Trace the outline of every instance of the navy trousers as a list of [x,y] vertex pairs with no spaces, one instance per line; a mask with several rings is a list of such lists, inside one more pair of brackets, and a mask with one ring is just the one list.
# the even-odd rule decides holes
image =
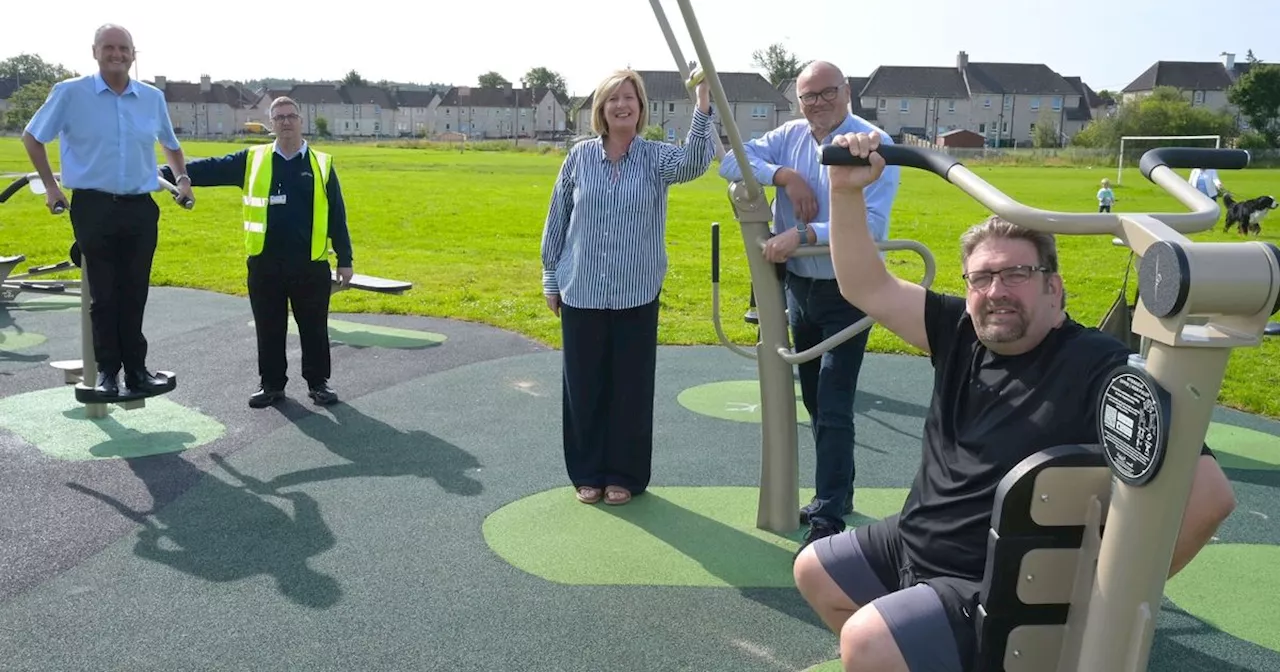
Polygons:
[[[816,448],[815,490],[818,506],[810,516],[840,520],[845,503],[851,495],[856,472],[854,454],[855,439],[854,404],[856,389],[869,335],[869,328],[823,354],[820,358],[798,365],[803,403],[809,415]],[[864,313],[852,305],[841,295],[836,280],[807,278],[788,272],[785,281],[790,324],[795,351],[799,352],[813,347],[864,317]]]
[[601,488],[611,485],[627,488],[634,496],[648,488],[651,474],[658,312],[659,301],[655,298],[652,302],[635,308],[620,310],[579,309],[561,304],[561,319],[563,346],[563,450],[569,479],[575,488],[586,486]]

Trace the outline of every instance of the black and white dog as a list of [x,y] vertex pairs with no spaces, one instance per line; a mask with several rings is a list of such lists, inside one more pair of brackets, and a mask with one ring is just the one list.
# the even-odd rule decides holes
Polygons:
[[1247,235],[1251,233],[1255,235],[1260,234],[1261,223],[1270,211],[1277,208],[1280,204],[1273,196],[1263,196],[1239,202],[1235,201],[1229,192],[1224,192],[1223,201],[1227,211],[1226,222],[1224,226],[1224,232],[1229,231],[1233,225],[1238,225],[1240,234]]

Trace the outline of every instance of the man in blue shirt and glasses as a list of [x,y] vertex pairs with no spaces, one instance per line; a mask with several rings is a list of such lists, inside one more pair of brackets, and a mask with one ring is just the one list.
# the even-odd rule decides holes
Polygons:
[[[47,207],[68,206],[74,235],[85,265],[85,277],[91,288],[90,308],[94,354],[99,372],[95,387],[98,394],[118,395],[121,369],[127,389],[145,392],[167,387],[167,380],[146,370],[147,341],[141,332],[154,252],[157,245],[159,210],[150,193],[160,188],[154,144],[159,141],[171,166],[175,167],[179,196],[194,200],[185,168],[185,159],[170,119],[164,95],[158,88],[131,79],[129,73],[135,55],[132,37],[123,27],[107,24],[96,30],[92,52],[100,67],[97,73],[55,83],[45,102],[25,128],[23,142],[34,168],[47,188]],[[58,138],[62,185],[72,190],[73,198],[67,200],[54,177],[44,145]]]
[[[790,256],[802,245],[828,244],[829,190],[826,167],[820,164],[820,147],[839,134],[858,132],[880,133],[883,145],[892,143],[887,134],[849,111],[852,93],[847,79],[837,67],[824,61],[808,65],[797,79],[797,95],[804,118],[788,122],[743,146],[755,177],[761,184],[777,186],[773,209],[773,233],[764,250],[766,260],[785,266],[786,301],[794,348],[799,352],[813,347],[864,317],[864,313],[847,302],[841,295],[830,256]],[[800,510],[800,522],[810,526],[801,547],[845,529],[844,516],[852,512],[854,472],[854,396],[869,334],[869,329],[799,367],[802,398],[809,415],[816,446],[815,499]],[[870,232],[875,241],[887,239],[889,214],[899,185],[899,167],[888,166],[877,181],[865,190]],[[721,161],[720,176],[733,182],[743,177],[736,159],[730,151]]]

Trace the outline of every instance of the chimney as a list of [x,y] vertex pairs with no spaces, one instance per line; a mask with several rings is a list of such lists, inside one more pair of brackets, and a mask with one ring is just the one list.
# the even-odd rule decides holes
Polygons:
[[158,75],[154,77],[154,86],[160,90],[164,90],[166,86],[167,80],[165,76]]
[[207,93],[211,91],[211,77],[208,75],[201,75],[200,82],[200,89],[202,93]]
[[962,71],[966,69],[969,62],[968,56],[965,51],[960,51],[958,54],[956,64],[957,62],[957,68]]
[[1222,56],[1225,69],[1230,73],[1230,72],[1234,71],[1235,65],[1235,53],[1223,52],[1220,55]]

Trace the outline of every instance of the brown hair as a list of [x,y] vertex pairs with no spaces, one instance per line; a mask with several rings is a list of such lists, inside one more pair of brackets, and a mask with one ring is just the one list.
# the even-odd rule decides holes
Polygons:
[[593,94],[591,120],[592,130],[601,137],[607,135],[608,127],[604,111],[605,104],[610,96],[624,83],[630,81],[635,88],[639,102],[639,112],[636,129],[637,135],[648,125],[648,110],[649,106],[645,87],[642,79],[638,73],[629,69],[615,71],[603,80],[596,88]]
[[[986,220],[969,228],[960,236],[962,267],[967,273],[967,262],[976,248],[984,242],[994,239],[1024,240],[1031,243],[1035,248],[1039,265],[1047,268],[1045,283],[1048,287],[1049,276],[1059,272],[1059,261],[1055,238],[1053,234],[1038,231],[1017,225],[994,215]],[[1066,296],[1064,289],[1063,296],[1063,308],[1065,308]]]

